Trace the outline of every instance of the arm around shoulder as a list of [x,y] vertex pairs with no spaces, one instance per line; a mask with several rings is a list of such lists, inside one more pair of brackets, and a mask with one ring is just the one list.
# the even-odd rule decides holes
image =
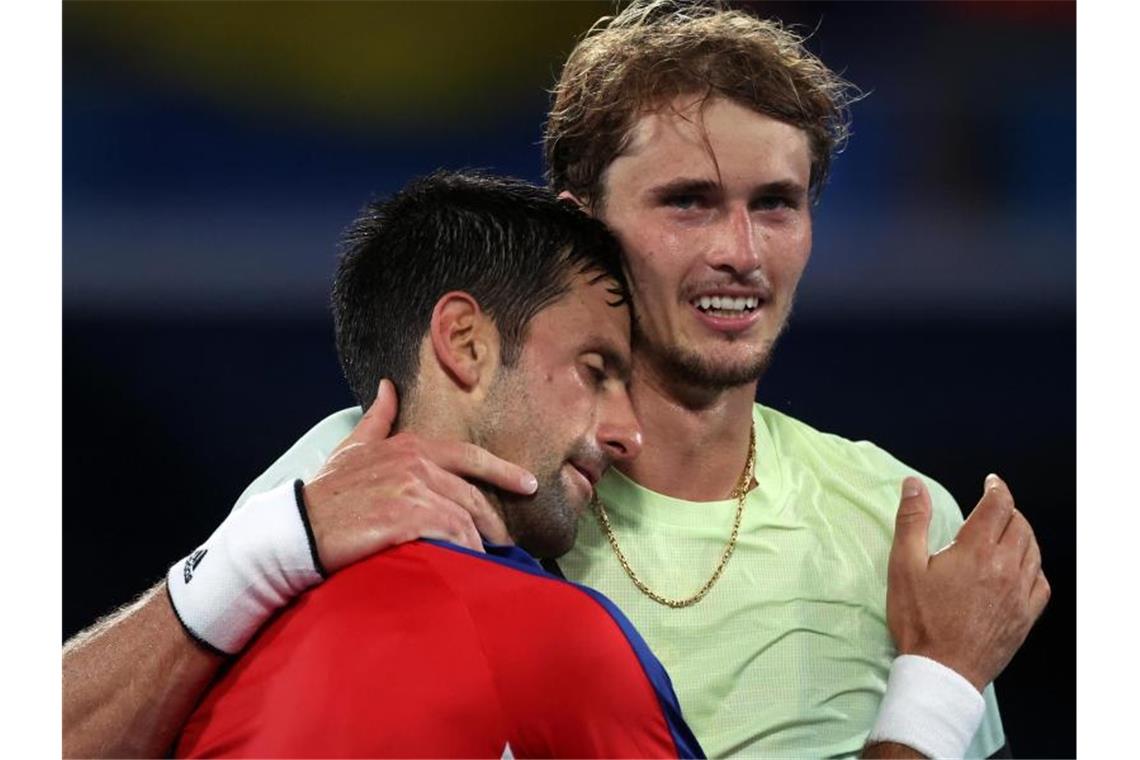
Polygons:
[[196,702],[225,659],[193,641],[175,615],[163,582],[144,593],[139,599],[67,641],[63,651],[63,757],[156,757],[166,753]]

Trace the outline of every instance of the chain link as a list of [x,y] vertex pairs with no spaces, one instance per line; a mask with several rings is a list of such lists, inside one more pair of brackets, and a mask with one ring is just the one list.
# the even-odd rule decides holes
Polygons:
[[754,423],[750,433],[750,441],[745,466],[730,496],[737,499],[738,504],[730,537],[719,562],[712,575],[694,595],[683,599],[675,599],[663,596],[649,588],[633,569],[621,549],[605,508],[604,504],[595,492],[591,505],[622,568],[637,588],[656,603],[676,609],[692,606],[705,597],[720,577],[734,551],[738,536],[748,490],[752,480],[752,473],[755,461],[755,430]]

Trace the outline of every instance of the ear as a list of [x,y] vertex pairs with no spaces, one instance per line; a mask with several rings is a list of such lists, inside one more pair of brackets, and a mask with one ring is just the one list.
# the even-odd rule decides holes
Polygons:
[[494,324],[471,295],[462,291],[452,291],[442,296],[437,302],[432,313],[430,331],[432,349],[439,364],[449,376],[462,388],[469,391],[477,387],[482,380],[493,377],[497,362],[498,332]]
[[558,194],[557,198],[571,201],[578,206],[581,211],[590,216],[594,216],[591,207],[588,202],[585,202],[580,198],[569,191],[564,190]]

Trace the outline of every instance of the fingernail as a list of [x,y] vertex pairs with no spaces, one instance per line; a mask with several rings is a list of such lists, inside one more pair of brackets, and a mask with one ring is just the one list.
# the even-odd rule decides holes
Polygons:
[[523,487],[526,493],[531,494],[535,493],[538,488],[538,482],[534,475],[527,474],[522,481]]
[[1002,481],[995,473],[989,473],[985,480],[985,486],[987,490],[992,490],[998,487]]

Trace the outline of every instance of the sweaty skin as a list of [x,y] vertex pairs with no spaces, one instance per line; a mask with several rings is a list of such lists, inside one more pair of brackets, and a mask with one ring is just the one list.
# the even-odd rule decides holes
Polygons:
[[[616,233],[628,258],[636,317],[632,396],[646,436],[644,453],[622,470],[644,487],[690,502],[723,499],[732,489],[745,460],[758,376],[787,320],[797,284],[809,258],[812,236],[807,192],[811,158],[803,131],[718,97],[703,105],[689,96],[642,117],[634,126],[631,147],[607,169],[605,200],[594,212]],[[735,319],[710,320],[692,302],[700,296],[717,294],[756,297],[759,307]]]
[[[393,384],[384,380],[369,412],[311,482],[321,481],[316,493],[305,493],[321,556],[330,559],[332,570],[391,546],[421,537],[438,538],[480,551],[479,533],[505,541],[507,534],[500,517],[466,478],[483,481],[520,494],[533,493],[537,485],[532,474],[477,447],[477,457],[451,443],[412,438],[388,438],[398,405]],[[158,757],[167,753],[184,722],[226,659],[207,651],[189,637],[175,616],[162,582],[125,607],[69,640],[63,648],[63,757]],[[365,500],[358,489],[350,511],[339,496],[353,482],[368,482]],[[400,456],[405,466],[380,473],[363,452],[382,460]],[[410,470],[421,474],[421,480],[408,481],[405,477]],[[421,508],[430,499],[436,509]]]
[[[699,112],[693,98],[681,98],[638,121],[630,148],[607,169],[605,197],[593,208],[590,199],[579,199],[612,228],[623,244],[630,268],[636,314],[632,395],[644,432],[644,454],[621,468],[644,486],[689,501],[721,499],[730,492],[744,463],[758,377],[785,323],[811,247],[811,223],[807,192],[810,161],[805,134],[795,128],[716,97]],[[1049,597],[1048,584],[1039,568],[1039,551],[1027,522],[1009,517],[999,535],[965,526],[967,550],[920,561],[918,550],[911,546],[906,572],[892,566],[888,595],[891,631],[902,652],[927,653],[955,667],[977,686],[993,680],[1018,648]],[[168,748],[174,722],[180,725],[218,665],[194,660],[193,645],[180,628],[163,623],[152,599],[136,612],[160,617],[106,626],[64,652],[65,755],[159,755]],[[748,316],[706,315],[693,301],[714,293],[756,298],[758,305]],[[964,604],[971,614],[950,615],[936,626],[934,612],[951,602]],[[1003,485],[990,500],[1011,516],[1013,500]],[[135,653],[142,649],[162,654],[139,663]],[[1006,526],[1016,523],[1009,546],[1002,546]],[[890,753],[898,747],[878,744],[867,752]],[[170,677],[170,665],[183,668],[185,680]],[[1015,569],[1005,558],[1015,550],[1022,559]],[[969,641],[991,641],[993,649],[981,651]],[[941,571],[952,562],[961,568],[959,575]]]
[[164,583],[160,583],[107,621],[101,622],[70,640],[63,650],[63,757],[153,757],[162,755],[172,744],[190,712],[225,660],[197,645],[187,635],[171,609]]

